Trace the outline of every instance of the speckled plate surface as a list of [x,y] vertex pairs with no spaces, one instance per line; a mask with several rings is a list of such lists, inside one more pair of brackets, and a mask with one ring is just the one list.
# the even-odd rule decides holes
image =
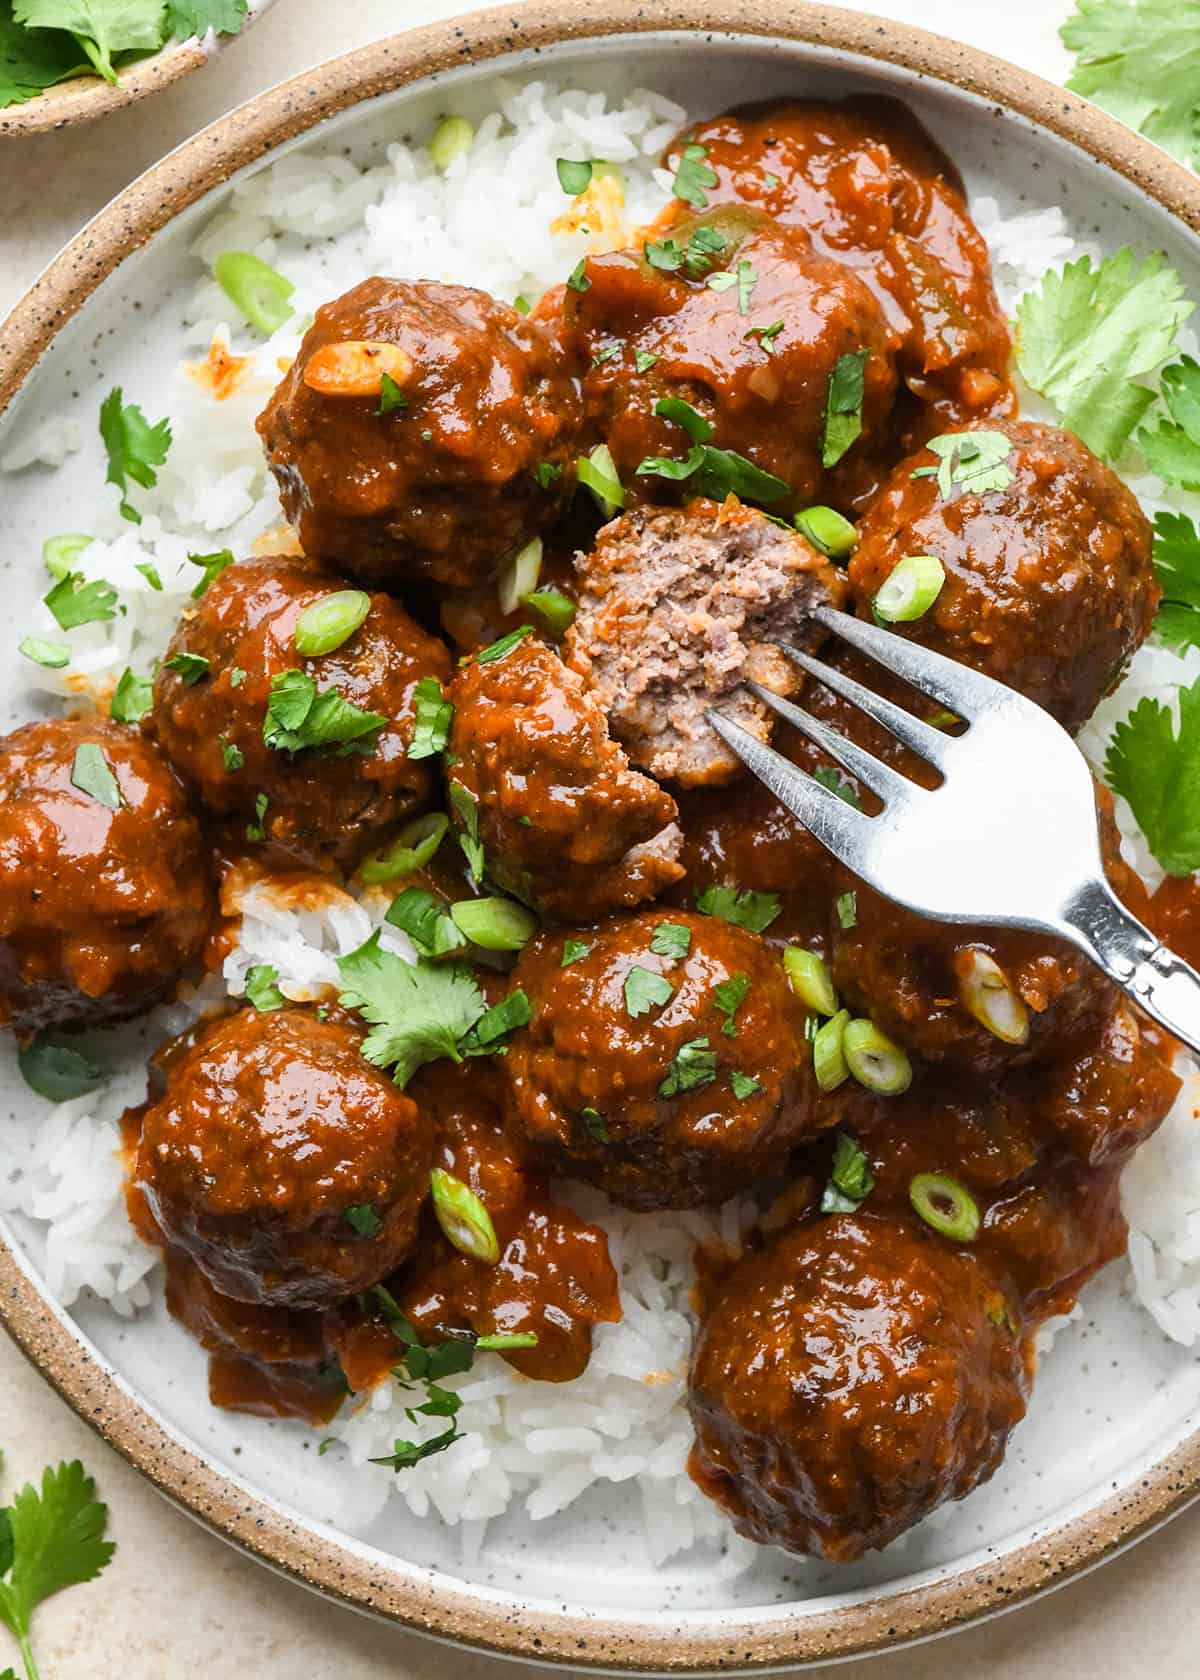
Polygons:
[[[204,66],[234,36],[216,36],[207,43],[195,40],[170,43],[159,52],[140,59],[121,70],[115,85],[98,76],[82,75],[54,85],[26,103],[0,108],[0,138],[50,131],[100,117],[149,96]],[[275,0],[249,0],[243,33],[273,4]]]
[[[477,1562],[465,1567],[453,1531],[394,1512],[357,1538],[340,1474],[284,1428],[213,1412],[205,1401],[201,1354],[160,1311],[129,1327],[94,1305],[64,1315],[44,1290],[33,1233],[17,1218],[0,1223],[0,1317],[34,1362],[86,1419],[184,1509],[275,1568],[350,1605],[480,1648],[627,1672],[762,1670],[891,1648],[1003,1609],[1098,1562],[1165,1519],[1200,1491],[1200,1361],[1167,1341],[1125,1294],[1117,1268],[1086,1294],[1084,1321],[1059,1341],[1002,1472],[941,1524],[922,1528],[908,1543],[842,1572],[765,1551],[749,1574],[724,1576],[707,1552],[652,1571],[642,1550],[636,1501],[619,1487],[542,1524],[512,1519],[495,1525]],[[333,145],[366,163],[399,135],[427,130],[453,89],[455,110],[487,110],[494,76],[548,73],[619,92],[636,83],[678,97],[698,116],[748,98],[883,90],[907,98],[964,169],[969,185],[1010,207],[1062,204],[1074,227],[1104,244],[1162,248],[1200,299],[1200,185],[1167,158],[1073,96],[979,53],[887,22],[815,8],[732,0],[707,8],[576,3],[488,13],[381,42],[268,93],[195,138],[117,200],[63,253],[0,332],[0,447],[70,403],[78,386],[136,378],[143,388],[181,357],[179,304],[193,276],[187,246],[234,174],[284,146]],[[45,533],[48,480],[36,469],[5,483],[0,559],[9,618],[16,620],[45,584],[33,558]],[[84,527],[99,457],[84,450],[53,478],[54,528]],[[26,708],[19,674],[0,670],[0,725],[7,728]],[[27,1100],[8,1054],[0,1058],[0,1116]]]

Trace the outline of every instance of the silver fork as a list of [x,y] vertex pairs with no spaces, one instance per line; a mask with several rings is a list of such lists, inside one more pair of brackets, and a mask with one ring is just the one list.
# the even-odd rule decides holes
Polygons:
[[800,649],[781,643],[781,650],[808,673],[885,727],[895,738],[938,770],[944,779],[935,790],[923,789],[802,709],[752,681],[746,687],[876,794],[884,806],[876,817],[863,813],[717,711],[709,711],[707,720],[736,755],[843,864],[882,895],[929,919],[1035,930],[1067,941],[1085,954],[1151,1016],[1194,1050],[1200,1051],[1200,974],[1164,946],[1118,899],[1104,877],[1092,780],[1086,761],[1067,732],[1042,707],[986,676],[900,636],[823,606],[812,617],[830,632],[950,710],[969,726],[962,735],[949,736]]

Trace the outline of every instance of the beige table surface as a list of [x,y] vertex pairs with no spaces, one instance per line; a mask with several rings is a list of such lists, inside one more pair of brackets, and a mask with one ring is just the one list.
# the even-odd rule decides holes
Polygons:
[[[38,1474],[46,1462],[79,1455],[92,1470],[111,1509],[117,1557],[101,1583],[66,1593],[39,1612],[36,1638],[43,1680],[172,1680],[178,1677],[225,1675],[263,1680],[531,1680],[543,1670],[462,1654],[386,1628],[324,1603],[242,1557],[170,1508],[72,1414],[0,1335],[0,1441],[11,1477]],[[268,16],[208,68],[155,98],[94,125],[0,146],[0,315],[7,311],[45,262],[121,187],[191,133],[260,89],[369,39],[465,8],[466,0],[279,0]],[[1103,1570],[1033,1606],[937,1645],[839,1669],[847,1680],[921,1680],[935,1669],[975,1680],[1175,1680],[1200,1674],[1195,1627],[1195,1590],[1200,1577],[1199,1507]],[[954,35],[1061,80],[1069,64],[1054,31],[1071,6],[1064,0],[876,0],[868,9]],[[11,1657],[0,1629],[0,1671]]]

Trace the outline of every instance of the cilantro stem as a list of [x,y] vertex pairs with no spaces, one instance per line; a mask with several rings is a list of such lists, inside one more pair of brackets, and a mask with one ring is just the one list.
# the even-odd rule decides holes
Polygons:
[[18,1635],[18,1646],[25,1671],[26,1680],[41,1680],[34,1657],[27,1630]]

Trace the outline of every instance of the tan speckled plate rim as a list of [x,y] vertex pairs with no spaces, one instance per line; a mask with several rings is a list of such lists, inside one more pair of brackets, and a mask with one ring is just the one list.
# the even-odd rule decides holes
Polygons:
[[193,40],[171,42],[157,52],[120,69],[115,84],[95,75],[79,75],[55,84],[28,101],[0,109],[0,140],[56,131],[68,126],[101,118],[168,87],[209,62],[225,45],[244,34],[275,0],[264,0],[248,15],[238,36],[219,36],[210,49]]
[[[164,1493],[214,1531],[287,1576],[350,1606],[480,1650],[615,1671],[701,1673],[762,1670],[868,1654],[950,1630],[1020,1602],[1109,1558],[1200,1496],[1200,1431],[1099,1505],[988,1564],[963,1568],[897,1593],[858,1596],[832,1608],[760,1619],[754,1611],[734,1610],[722,1616],[644,1618],[554,1611],[432,1576],[416,1567],[371,1557],[309,1527],[227,1477],[165,1428],[47,1300],[15,1254],[0,1240],[0,1319],[27,1356],[84,1420]],[[341,110],[430,75],[565,41],[653,31],[770,37],[900,67],[922,80],[951,85],[1052,132],[1119,176],[1200,233],[1200,181],[1150,144],[1081,99],[976,49],[871,16],[776,0],[721,0],[700,10],[679,3],[651,6],[638,0],[532,0],[518,9],[477,13],[383,40],[271,89],[206,129],[126,189],[49,266],[0,330],[0,414],[55,335],[113,269],[188,205],[270,150]]]

